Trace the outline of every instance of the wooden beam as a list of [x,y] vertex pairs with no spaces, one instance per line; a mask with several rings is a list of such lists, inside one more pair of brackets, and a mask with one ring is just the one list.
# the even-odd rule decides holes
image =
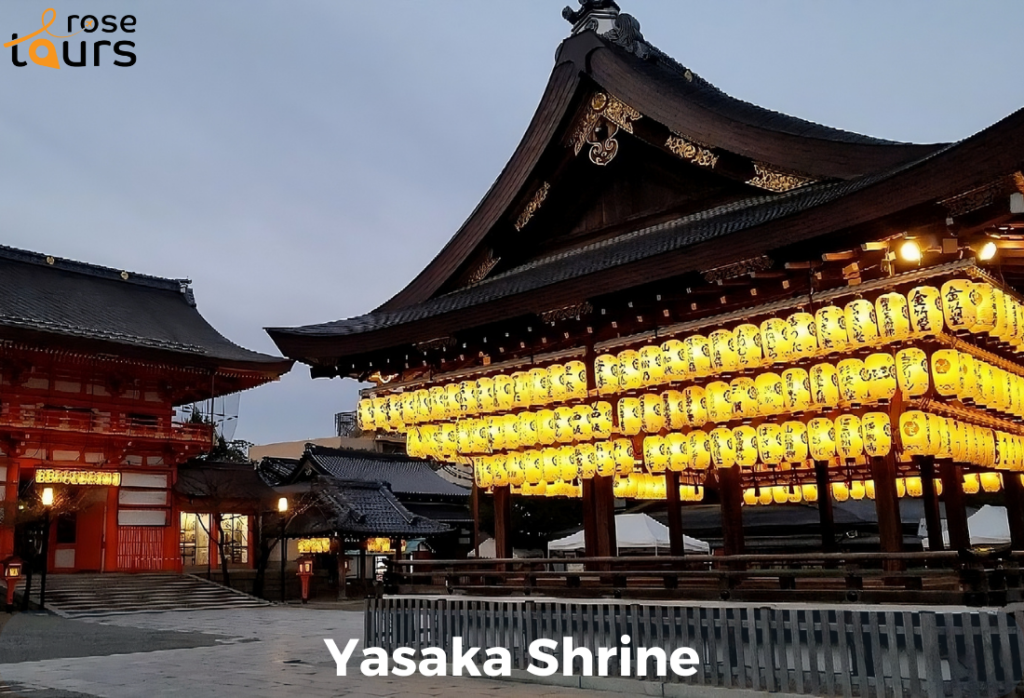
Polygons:
[[941,526],[941,521],[935,484],[935,467],[934,458],[930,456],[915,457],[920,473],[922,483],[923,501],[927,530],[927,537],[930,552],[937,552],[945,549]]
[[838,545],[836,539],[833,504],[828,469],[828,463],[824,461],[815,461],[815,475],[818,492],[818,507],[820,527],[820,533],[823,551],[829,553],[838,552]]
[[[896,486],[896,457],[893,452],[884,457],[871,458],[872,474],[875,486],[875,505],[879,528],[880,546],[882,552],[891,553],[903,553],[903,536],[898,494]],[[889,571],[899,571],[903,565],[897,560],[887,560],[884,567]]]
[[963,489],[963,473],[962,466],[951,461],[943,461],[940,466],[940,470],[943,489],[943,497],[951,550],[963,550],[970,547],[970,538]]
[[1011,541],[1011,548],[1016,551],[1024,549],[1024,484],[1021,480],[1019,473],[1003,473],[1004,488],[1003,492],[1004,502],[1007,512]]
[[613,476],[597,476],[593,478],[594,484],[597,551],[597,555],[601,557],[613,557],[617,555],[616,535],[614,514],[615,508],[613,486],[614,480]]
[[685,552],[683,527],[682,522],[682,509],[679,489],[680,485],[679,472],[668,470],[666,474],[667,505],[670,551],[671,556],[683,556]]
[[513,557],[512,534],[512,503],[510,487],[494,487],[494,518],[495,556],[500,559]]

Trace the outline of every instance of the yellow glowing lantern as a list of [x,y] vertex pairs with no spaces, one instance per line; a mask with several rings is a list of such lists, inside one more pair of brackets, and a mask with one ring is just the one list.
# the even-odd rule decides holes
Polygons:
[[743,497],[744,504],[750,506],[755,506],[758,502],[758,495],[757,491],[753,488],[748,488],[744,490]]
[[785,455],[785,450],[783,442],[783,429],[780,425],[769,422],[765,422],[758,426],[756,431],[757,441],[757,449],[761,462],[767,465],[777,465],[783,462]]
[[699,335],[693,335],[684,339],[684,355],[686,362],[686,371],[689,376],[698,378],[710,375],[712,371],[709,342],[706,337]]
[[755,488],[758,493],[758,503],[761,505],[770,505],[773,501],[772,487],[761,487],[759,488]]
[[537,412],[537,427],[538,443],[544,445],[550,445],[556,443],[556,416],[554,410],[545,409]]
[[556,462],[559,468],[560,478],[563,482],[572,482],[579,474],[579,468],[576,456],[576,449],[571,446],[564,446],[557,449]]
[[725,373],[739,370],[739,356],[736,349],[736,341],[733,331],[726,329],[719,329],[709,334],[709,345],[712,369],[718,373]]
[[461,403],[460,406],[463,414],[476,414],[480,412],[480,405],[477,381],[463,381],[458,384]]
[[386,398],[381,397],[371,397],[372,405],[371,413],[373,418],[373,426],[375,430],[387,430],[389,417]]
[[541,450],[541,457],[543,472],[543,481],[550,483],[557,482],[560,478],[559,448],[546,448]]
[[562,402],[567,398],[568,392],[566,381],[566,369],[564,365],[560,364],[554,364],[546,368],[548,376],[549,395],[552,402]]
[[363,431],[372,431],[375,427],[373,399],[361,399],[358,403],[357,410],[358,408],[357,416],[359,428]]
[[417,405],[416,403],[417,421],[421,423],[432,421],[432,399],[429,389],[424,388],[416,391]]
[[752,467],[757,464],[758,458],[758,447],[757,432],[752,426],[740,426],[733,430],[737,464],[743,467]]
[[418,427],[413,427],[408,430],[406,437],[406,452],[410,457],[417,458],[423,457],[426,453],[423,445],[421,432]]
[[976,494],[980,491],[980,481],[977,474],[967,474],[963,476],[962,489],[965,494],[971,495]]
[[974,289],[975,284],[969,280],[963,279],[954,279],[944,283],[941,289],[942,308],[946,327],[955,332],[971,330],[977,322],[978,308],[982,296]]
[[591,479],[598,474],[597,451],[595,444],[580,444],[574,449],[579,475],[582,479]]
[[631,436],[639,434],[643,428],[642,411],[642,406],[639,398],[627,397],[619,400],[618,405],[618,424],[620,432],[627,436]]
[[866,494],[867,498],[874,500],[875,498],[875,485],[874,480],[866,480],[864,482]]
[[839,382],[840,395],[842,403],[853,405],[860,405],[869,401],[868,386],[865,376],[865,363],[859,359],[844,359],[838,363],[837,367]]
[[664,382],[665,376],[664,354],[662,352],[660,345],[649,345],[640,349],[639,354],[640,359],[641,381],[643,385],[648,386],[658,385]]
[[616,466],[615,447],[612,441],[602,441],[595,444],[595,456],[597,468],[597,474],[603,477],[614,475],[616,471]]
[[929,375],[927,354],[916,346],[898,351],[895,358],[897,371],[897,384],[905,397],[919,397],[925,394],[929,388]]
[[827,461],[836,457],[836,444],[835,427],[832,421],[826,418],[816,418],[810,420],[807,425],[807,430],[809,445],[809,452],[812,459],[816,461]]
[[509,474],[506,465],[506,457],[501,455],[491,457],[490,461],[491,465],[490,467],[493,480],[493,487],[505,487],[509,485]]
[[661,345],[666,380],[670,382],[684,380],[688,375],[684,343],[676,339],[669,339]]
[[951,425],[951,458],[957,462],[969,462],[968,434],[966,425],[958,421],[953,421]]
[[606,439],[611,437],[613,426],[613,410],[611,404],[603,401],[595,402],[591,407],[590,418],[590,426],[593,439]]
[[731,388],[729,384],[722,381],[715,381],[708,384],[705,389],[708,419],[713,423],[720,423],[732,420],[732,404],[730,400],[730,394]]
[[488,463],[489,457],[487,458],[480,458],[474,459],[475,463],[474,468],[474,477],[477,487],[484,489],[489,489],[493,483],[493,479],[490,468]]
[[571,400],[582,399],[586,398],[588,394],[587,383],[587,372],[585,363],[581,361],[571,361],[565,364],[565,375],[566,397]]
[[920,336],[934,335],[942,330],[944,321],[940,292],[937,288],[929,286],[922,286],[913,289],[908,295],[908,303],[912,332]]
[[519,371],[512,374],[513,384],[513,408],[520,408],[528,407],[534,404],[533,397],[533,377],[529,371]]
[[975,360],[974,363],[978,392],[977,401],[987,406],[993,403],[995,394],[994,376],[990,365],[983,361]]
[[864,415],[861,420],[861,430],[863,438],[863,449],[868,456],[875,457],[885,457],[891,452],[892,444],[891,426],[888,414],[873,412]]
[[515,395],[514,386],[514,379],[509,375],[498,375],[493,378],[494,398],[494,410],[505,411],[512,409],[514,405],[514,399]]
[[533,450],[528,450],[523,453],[522,462],[526,482],[533,485],[544,480],[544,476],[542,455],[541,451]]
[[854,347],[859,347],[873,344],[878,340],[879,334],[874,304],[867,300],[860,298],[849,302],[845,308],[847,332],[849,340]]
[[538,416],[535,412],[525,411],[514,416],[518,421],[518,430],[520,445],[528,447],[533,446],[539,443],[538,422]]
[[772,498],[773,502],[777,504],[786,504],[789,500],[789,488],[781,485],[776,485],[771,488]]
[[975,324],[970,328],[970,332],[976,334],[984,332],[990,332],[994,327],[996,319],[995,297],[993,292],[993,288],[990,284],[982,282],[983,283],[975,283],[973,290],[977,297],[977,306],[976,311]]
[[905,483],[907,495],[911,497],[923,497],[923,485],[920,477],[911,477],[905,479]]
[[662,393],[662,399],[665,405],[665,410],[666,422],[669,429],[677,430],[688,426],[687,416],[685,412],[684,397],[682,392],[674,390],[670,390]]
[[689,440],[687,435],[677,432],[673,432],[666,437],[666,441],[669,454],[669,469],[676,472],[681,472],[689,468],[690,462]]
[[787,322],[789,326],[789,336],[792,341],[792,349],[794,358],[809,358],[814,356],[818,350],[817,326],[814,316],[805,312],[798,312],[788,317]]
[[572,408],[572,415],[570,419],[570,423],[572,431],[572,440],[577,442],[588,441],[594,438],[593,429],[593,425],[591,420],[594,409],[588,405],[578,405]]
[[710,440],[712,460],[718,468],[728,468],[736,465],[737,458],[735,438],[732,430],[725,428],[715,428],[710,433]]
[[806,484],[801,486],[801,493],[804,501],[810,503],[814,503],[818,501],[819,494],[817,485],[813,484]]
[[496,411],[497,403],[494,383],[494,379],[484,376],[473,382],[474,386],[471,392],[473,396],[472,403],[473,412],[487,413]]
[[821,363],[813,366],[808,373],[811,385],[811,395],[814,408],[825,409],[837,406],[840,401],[839,383],[837,369],[833,364]]
[[649,471],[653,473],[661,473],[665,471],[669,464],[670,454],[667,442],[662,436],[649,436],[644,439],[643,445],[644,451],[644,461]]
[[763,353],[760,327],[750,324],[741,324],[734,329],[735,346],[740,367],[746,369],[755,368],[761,365],[763,361]]
[[519,487],[523,485],[525,481],[525,472],[522,454],[516,453],[509,453],[505,461],[505,468],[509,485]]
[[784,363],[790,360],[793,354],[793,342],[789,335],[789,324],[781,318],[770,318],[762,322],[761,326],[762,348],[764,359],[767,363]]
[[632,472],[635,464],[635,455],[632,441],[628,439],[618,439],[613,442],[615,452],[616,470],[619,474]]
[[829,354],[844,351],[848,348],[850,342],[846,322],[846,315],[844,310],[835,306],[826,306],[818,310],[815,315],[819,345],[822,351]]
[[863,500],[866,495],[866,487],[864,481],[853,481],[850,486],[850,498],[858,501]]
[[504,447],[505,450],[514,450],[526,445],[533,445],[523,443],[521,437],[520,428],[520,421],[517,415],[512,414],[508,414],[493,418],[500,421]]
[[864,368],[867,374],[868,399],[872,402],[890,401],[895,395],[898,385],[896,363],[894,357],[890,354],[876,353],[868,356],[864,362]]
[[753,379],[746,377],[740,377],[731,380],[729,398],[733,408],[733,417],[738,418],[748,419],[757,416],[758,412],[757,390]]
[[530,369],[529,373],[531,380],[530,400],[532,405],[539,406],[548,405],[551,401],[551,378],[547,368],[538,368]]
[[782,378],[778,373],[767,372],[756,376],[755,383],[759,414],[765,416],[781,414],[785,411],[785,392]]
[[806,425],[802,422],[793,420],[785,422],[782,426],[783,461],[787,463],[801,463],[807,461],[809,454],[809,446]]
[[643,375],[640,369],[640,356],[639,352],[632,350],[626,350],[618,354],[620,383],[622,390],[636,390],[643,387]]
[[401,411],[402,421],[404,425],[409,425],[419,423],[418,398],[417,391],[409,391],[401,395]]
[[942,349],[934,352],[931,359],[932,375],[936,391],[943,396],[948,397],[957,395],[960,390],[960,377],[959,352],[951,349]]
[[708,421],[707,397],[705,389],[699,386],[689,386],[682,391],[683,399],[683,411],[686,416],[687,425],[693,427],[703,427]]
[[710,435],[706,432],[702,430],[694,430],[688,435],[690,459],[690,468],[694,470],[705,470],[709,468],[711,464],[711,444]]
[[574,440],[573,435],[572,421],[573,417],[573,408],[569,407],[559,407],[554,410],[555,418],[555,441],[558,443],[569,443]]
[[595,360],[595,379],[597,391],[601,395],[608,395],[618,392],[621,388],[620,370],[618,357],[611,355],[600,355]]
[[864,441],[862,433],[861,421],[856,415],[847,414],[839,416],[835,421],[836,439],[836,452],[840,458],[848,461],[859,458],[864,452]]
[[880,338],[887,340],[904,340],[910,335],[910,320],[908,303],[906,297],[896,292],[881,295],[876,299],[875,306],[877,324]]
[[980,483],[984,491],[988,493],[994,493],[1002,489],[1002,477],[999,473],[989,472],[980,473]]
[[451,383],[444,386],[444,394],[445,392],[444,403],[445,419],[454,419],[462,416],[462,401],[459,384],[457,383]]
[[840,503],[848,501],[850,497],[850,486],[843,482],[838,482],[836,483],[832,483],[831,487],[832,491],[832,495],[835,500]]
[[657,433],[664,429],[666,423],[664,402],[660,394],[647,394],[640,397],[640,406],[643,426],[643,430],[648,433]]
[[784,390],[784,406],[786,411],[791,413],[804,412],[812,407],[811,383],[808,372],[800,368],[792,368],[782,372],[782,378]]
[[910,455],[929,455],[929,428],[927,415],[920,411],[905,411],[900,417],[900,434],[903,451]]

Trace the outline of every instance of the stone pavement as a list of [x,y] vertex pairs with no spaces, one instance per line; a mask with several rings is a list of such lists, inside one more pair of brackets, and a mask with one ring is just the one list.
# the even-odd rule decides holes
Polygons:
[[162,696],[216,696],[220,698],[251,698],[357,696],[416,698],[431,696],[462,698],[484,695],[499,698],[538,698],[552,696],[607,698],[611,694],[556,687],[454,677],[364,678],[353,660],[348,677],[339,677],[322,638],[331,637],[343,648],[349,638],[362,638],[362,613],[355,611],[293,607],[262,608],[133,614],[87,620],[68,620],[45,616],[15,616],[0,631],[0,694],[40,698],[77,698],[94,695],[112,698],[158,698]]

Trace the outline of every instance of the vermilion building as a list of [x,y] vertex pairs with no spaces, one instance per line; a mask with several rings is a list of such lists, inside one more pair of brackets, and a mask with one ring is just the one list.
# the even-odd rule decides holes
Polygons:
[[200,315],[188,280],[161,279],[0,246],[0,478],[4,483],[4,521],[0,531],[0,557],[13,553],[18,510],[36,500],[31,490],[50,485],[55,489],[54,522],[50,529],[48,568],[52,571],[103,571],[180,570],[179,513],[171,495],[179,463],[209,450],[214,436],[210,423],[182,423],[175,418],[175,408],[256,387],[278,378],[292,367],[290,361],[246,350],[223,337]]

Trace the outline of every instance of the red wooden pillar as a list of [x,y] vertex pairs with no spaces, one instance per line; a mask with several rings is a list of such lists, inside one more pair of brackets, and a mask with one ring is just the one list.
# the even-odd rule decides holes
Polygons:
[[935,467],[934,458],[930,456],[924,456],[914,458],[918,465],[922,484],[923,503],[927,529],[927,537],[930,551],[941,551],[945,549],[941,526],[941,518],[938,503],[938,499],[934,483],[935,477]]
[[834,521],[834,510],[827,461],[814,461],[816,481],[818,491],[818,505],[820,532],[823,552],[832,553],[838,551]]
[[1019,473],[1003,473],[1004,488],[1003,492],[1011,539],[1011,548],[1016,551],[1024,550],[1024,484]]
[[582,485],[583,527],[584,525],[585,557],[596,557],[598,533],[597,529],[595,484],[593,479],[584,479]]
[[500,559],[513,557],[512,534],[512,512],[510,487],[506,486],[493,488],[494,498],[494,518],[495,556]]
[[104,551],[104,571],[115,571],[119,570],[118,557],[118,497],[119,487],[108,487],[105,514],[105,532],[103,541]]
[[684,543],[684,535],[682,523],[682,507],[679,489],[680,485],[679,472],[668,470],[665,474],[666,480],[668,524],[669,532],[670,552],[671,556],[683,556],[685,552]]
[[717,470],[722,521],[723,547],[725,555],[740,555],[744,553],[744,536],[742,518],[742,488],[740,468],[736,466]]
[[[872,475],[875,486],[875,504],[879,530],[881,552],[886,553],[899,553],[903,551],[902,522],[899,507],[899,500],[896,485],[896,467],[895,454],[891,453],[885,457],[876,457],[871,459]],[[903,567],[899,560],[887,560],[884,567],[889,571],[897,571]]]
[[951,461],[943,461],[940,466],[944,503],[951,550],[962,550],[970,547],[970,538],[963,491],[963,474],[961,466]]
[[612,476],[597,476],[593,478],[594,486],[594,502],[596,537],[596,554],[600,557],[613,557],[617,555],[617,547],[615,525],[615,501],[613,488],[614,480]]

